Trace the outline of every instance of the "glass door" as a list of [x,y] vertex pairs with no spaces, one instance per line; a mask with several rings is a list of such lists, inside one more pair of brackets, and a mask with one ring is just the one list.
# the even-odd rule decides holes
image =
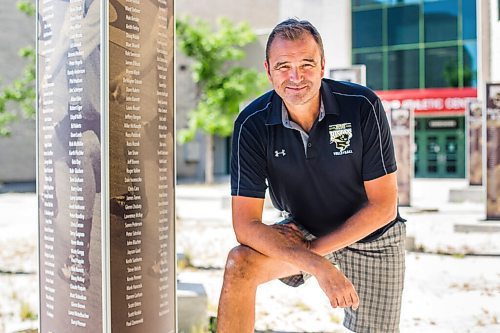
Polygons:
[[465,177],[465,146],[463,137],[463,133],[456,131],[430,131],[428,130],[415,133],[415,142],[416,146],[415,155],[415,165],[414,169],[416,177],[425,178],[461,178]]

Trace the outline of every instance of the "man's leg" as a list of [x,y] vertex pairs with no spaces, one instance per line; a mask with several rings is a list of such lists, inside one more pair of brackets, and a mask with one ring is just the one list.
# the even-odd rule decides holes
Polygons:
[[338,258],[341,270],[354,285],[360,298],[360,307],[355,311],[350,308],[345,309],[344,326],[357,333],[394,333],[399,332],[401,301],[404,280],[405,260],[405,223],[398,222],[377,239],[367,243],[356,243],[338,252]]
[[254,332],[255,310],[255,302],[256,290],[259,285],[272,280],[300,273],[295,266],[266,256],[246,246],[237,246],[229,252],[225,269],[224,280],[219,301],[217,323],[217,333],[247,333]]

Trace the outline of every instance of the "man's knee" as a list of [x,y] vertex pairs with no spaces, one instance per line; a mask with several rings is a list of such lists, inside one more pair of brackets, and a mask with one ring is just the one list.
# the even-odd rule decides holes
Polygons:
[[242,279],[247,280],[251,279],[257,275],[255,274],[257,267],[258,263],[256,260],[256,256],[261,255],[261,254],[250,248],[246,246],[241,245],[231,249],[228,255],[226,264],[225,269],[225,279],[229,279],[233,280]]

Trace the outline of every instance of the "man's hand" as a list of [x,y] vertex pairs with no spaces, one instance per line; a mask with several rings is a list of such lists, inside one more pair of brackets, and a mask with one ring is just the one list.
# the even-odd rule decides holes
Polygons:
[[278,230],[279,233],[285,236],[287,241],[290,246],[304,246],[308,251],[311,247],[311,241],[305,239],[302,233],[298,227],[292,223],[287,224],[276,224],[271,226],[273,229]]
[[356,310],[359,305],[359,298],[351,282],[327,259],[310,249],[310,242],[306,241],[298,227],[292,223],[287,224],[267,225],[261,223],[264,200],[256,198],[233,196],[232,203],[233,224],[238,242],[268,257],[297,267],[292,273],[289,265],[283,266],[282,272],[279,272],[281,265],[275,265],[275,271],[267,276],[265,280],[292,275],[304,271],[315,276],[320,286],[329,299],[332,307],[351,307]]
[[326,266],[319,273],[315,275],[320,286],[329,299],[330,303],[333,308],[341,307],[342,308],[351,307],[355,311],[359,306],[359,297],[352,284],[341,271],[331,264]]
[[[320,286],[330,300],[330,303],[334,308],[339,307],[343,308],[348,307],[352,307],[355,311],[359,305],[359,298],[351,282],[347,279],[343,273],[330,263],[326,263],[324,270],[317,274],[316,277]],[[299,228],[293,223],[286,224],[278,224],[271,226],[287,238],[288,245],[303,246],[309,250],[311,246],[311,242],[303,238],[303,235]]]

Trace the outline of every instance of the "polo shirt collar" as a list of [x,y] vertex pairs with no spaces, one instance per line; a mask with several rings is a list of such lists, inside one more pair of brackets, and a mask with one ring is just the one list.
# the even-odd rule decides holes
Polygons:
[[[320,91],[321,95],[321,101],[325,111],[325,114],[329,114],[340,115],[340,109],[337,101],[331,89],[328,85],[325,80],[322,80]],[[271,109],[267,116],[266,125],[276,125],[283,124],[282,108],[283,102],[280,96],[274,91],[271,102]]]
[[[281,120],[282,118],[282,123],[285,127],[289,128],[294,129],[293,124],[300,129],[299,125],[295,124],[292,120],[289,119],[288,111],[283,101],[282,103],[282,108],[281,106],[282,111],[281,113],[282,115]],[[319,112],[318,121],[320,122],[324,119],[325,115],[325,110],[323,102],[323,98],[320,101],[320,108]]]
[[321,95],[326,114],[340,115],[340,108],[334,93],[333,93],[332,89],[325,80],[322,80],[321,89]]
[[266,122],[266,125],[277,125],[282,124],[282,115],[281,111],[282,101],[281,97],[274,91],[272,96],[270,112],[269,110]]

